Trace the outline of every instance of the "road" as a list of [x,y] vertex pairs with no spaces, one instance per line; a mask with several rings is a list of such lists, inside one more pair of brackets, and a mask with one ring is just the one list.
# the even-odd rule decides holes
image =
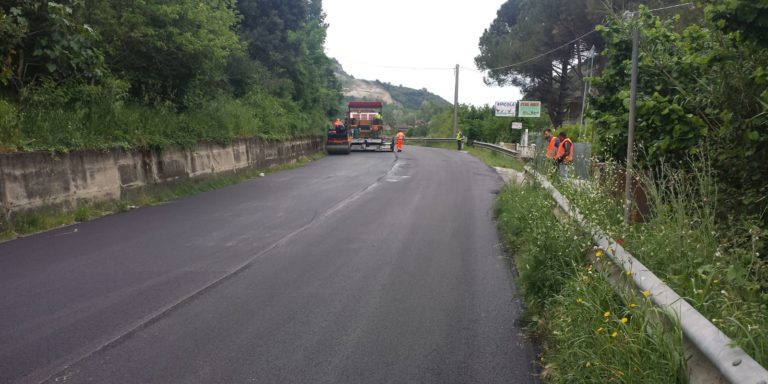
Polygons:
[[404,153],[354,153],[349,156],[331,156],[307,165],[215,191],[156,206],[146,207],[0,244],[0,383],[534,383],[535,351],[515,322],[521,310],[510,271],[506,265],[492,218],[492,205],[502,182],[492,169],[464,152],[406,146]]

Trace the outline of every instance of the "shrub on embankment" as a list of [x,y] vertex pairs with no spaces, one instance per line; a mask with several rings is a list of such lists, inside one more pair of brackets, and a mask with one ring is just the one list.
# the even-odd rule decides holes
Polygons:
[[719,213],[724,199],[717,173],[706,157],[700,156],[688,159],[686,169],[676,169],[667,163],[639,173],[637,178],[648,203],[648,210],[642,220],[628,227],[623,224],[621,197],[616,196],[615,184],[611,182],[621,170],[617,170],[615,165],[605,165],[601,176],[578,186],[568,183],[561,183],[557,186],[590,222],[600,226],[612,237],[619,240],[628,251],[762,365],[768,364],[768,264],[760,251],[766,247],[766,233],[761,229],[759,220],[741,215],[737,211],[724,218]]
[[191,146],[201,141],[225,142],[240,137],[281,138],[322,134],[329,117],[339,112],[340,86],[333,72],[333,63],[325,54],[326,25],[321,2],[252,0],[244,1],[180,0],[129,2],[115,0],[71,1],[46,1],[0,2],[0,152],[37,150],[64,151],[83,149],[158,147],[173,145]]
[[647,298],[614,292],[608,281],[604,257],[597,257],[593,263],[585,257],[592,249],[590,235],[566,218],[558,218],[554,215],[552,199],[546,191],[534,186],[509,186],[502,192],[497,203],[496,214],[500,233],[508,251],[513,254],[519,277],[518,281],[526,303],[526,319],[531,329],[542,343],[542,377],[548,382],[565,383],[625,382],[630,383],[684,383],[687,379],[682,347],[682,337],[675,326],[667,328],[657,320],[659,314]]
[[199,102],[192,108],[181,110],[169,104],[151,106],[129,101],[124,94],[101,87],[77,86],[65,93],[76,92],[78,97],[61,93],[65,90],[59,88],[42,91],[22,105],[0,100],[0,152],[28,151],[37,150],[62,152],[85,149],[140,148],[153,148],[173,146],[191,147],[202,141],[225,143],[237,138],[255,137],[281,139],[322,134],[325,125],[324,118],[301,112],[295,103],[254,90],[240,99],[224,95],[213,99]]

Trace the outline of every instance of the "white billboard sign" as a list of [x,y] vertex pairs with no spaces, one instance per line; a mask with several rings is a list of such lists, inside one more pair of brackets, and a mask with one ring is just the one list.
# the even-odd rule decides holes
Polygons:
[[511,101],[497,101],[495,104],[495,117],[516,117],[516,112],[517,102]]

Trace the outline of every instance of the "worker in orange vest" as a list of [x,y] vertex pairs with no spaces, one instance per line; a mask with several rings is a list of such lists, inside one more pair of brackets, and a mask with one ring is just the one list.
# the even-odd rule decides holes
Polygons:
[[341,120],[337,118],[334,123],[334,128],[338,130],[342,125],[342,124]]
[[551,129],[545,129],[544,134],[544,138],[547,144],[546,151],[546,158],[554,160],[557,150],[559,147],[559,140],[557,137],[553,137]]
[[568,166],[572,165],[573,157],[573,143],[571,139],[566,136],[568,135],[564,132],[560,132],[558,136],[560,143],[558,147],[555,157],[555,161],[558,165],[561,172],[562,179],[567,179],[568,175]]
[[399,131],[396,136],[396,142],[397,152],[402,152],[403,142],[404,142],[405,134],[401,131]]

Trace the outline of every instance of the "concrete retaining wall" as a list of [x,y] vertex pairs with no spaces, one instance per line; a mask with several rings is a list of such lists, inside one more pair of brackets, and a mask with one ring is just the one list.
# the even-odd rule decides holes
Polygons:
[[140,192],[147,187],[164,185],[185,180],[204,178],[223,173],[231,173],[249,168],[262,169],[294,161],[302,156],[313,154],[323,149],[323,140],[319,138],[304,138],[282,141],[251,138],[236,140],[227,145],[201,143],[192,149],[173,148],[160,150],[110,151],[79,151],[55,155],[45,152],[0,154],[0,219],[9,220],[17,213],[46,208],[71,209],[81,202],[93,202],[114,201]]

